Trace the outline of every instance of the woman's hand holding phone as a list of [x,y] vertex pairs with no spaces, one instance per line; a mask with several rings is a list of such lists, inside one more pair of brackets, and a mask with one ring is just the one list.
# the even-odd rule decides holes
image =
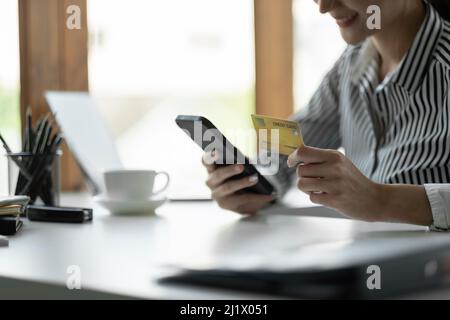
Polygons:
[[212,197],[218,204],[221,208],[233,211],[242,214],[254,214],[266,207],[275,199],[273,195],[262,195],[241,191],[258,183],[258,176],[255,175],[236,180],[229,180],[229,178],[239,174],[244,170],[244,166],[240,164],[216,167],[215,163],[218,159],[213,152],[206,152],[202,158],[202,162],[208,173],[208,178],[205,184],[212,190]]

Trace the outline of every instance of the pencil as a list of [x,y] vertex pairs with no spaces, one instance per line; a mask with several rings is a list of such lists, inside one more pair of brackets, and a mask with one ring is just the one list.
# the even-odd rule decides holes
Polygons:
[[0,133],[0,139],[3,145],[3,146],[7,152],[8,153],[12,153],[12,152],[8,145]]
[[26,140],[26,144],[24,150],[25,152],[29,152],[32,150],[34,137],[32,123],[32,110],[30,106],[29,105],[27,109],[26,122],[26,134],[25,132]]

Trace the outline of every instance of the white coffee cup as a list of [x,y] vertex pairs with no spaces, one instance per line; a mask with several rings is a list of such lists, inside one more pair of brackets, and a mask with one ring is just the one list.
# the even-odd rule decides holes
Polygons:
[[[112,199],[126,199],[141,200],[148,199],[166,190],[169,184],[170,179],[168,173],[164,172],[157,172],[153,170],[109,170],[104,172],[104,179],[107,196]],[[164,175],[166,178],[166,183],[160,190],[154,191],[155,180],[158,175]]]

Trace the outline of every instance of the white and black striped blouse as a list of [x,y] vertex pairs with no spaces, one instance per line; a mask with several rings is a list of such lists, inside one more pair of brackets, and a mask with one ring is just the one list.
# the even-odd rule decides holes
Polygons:
[[[326,76],[304,112],[295,114],[292,118],[300,123],[306,144],[321,148],[335,149],[343,147],[348,158],[369,178],[380,183],[400,183],[413,184],[450,183],[450,102],[448,97],[450,84],[450,23],[442,19],[434,8],[425,2],[427,9],[426,18],[413,43],[397,69],[386,77],[381,84],[378,80],[379,57],[370,39],[359,45],[348,47],[332,69]],[[294,174],[281,160],[281,167],[276,177],[282,193],[291,185]]]

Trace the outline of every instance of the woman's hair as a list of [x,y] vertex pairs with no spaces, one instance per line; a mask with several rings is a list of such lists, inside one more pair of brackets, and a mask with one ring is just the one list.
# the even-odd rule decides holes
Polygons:
[[448,0],[428,0],[437,10],[442,17],[448,21],[450,21],[450,1]]

